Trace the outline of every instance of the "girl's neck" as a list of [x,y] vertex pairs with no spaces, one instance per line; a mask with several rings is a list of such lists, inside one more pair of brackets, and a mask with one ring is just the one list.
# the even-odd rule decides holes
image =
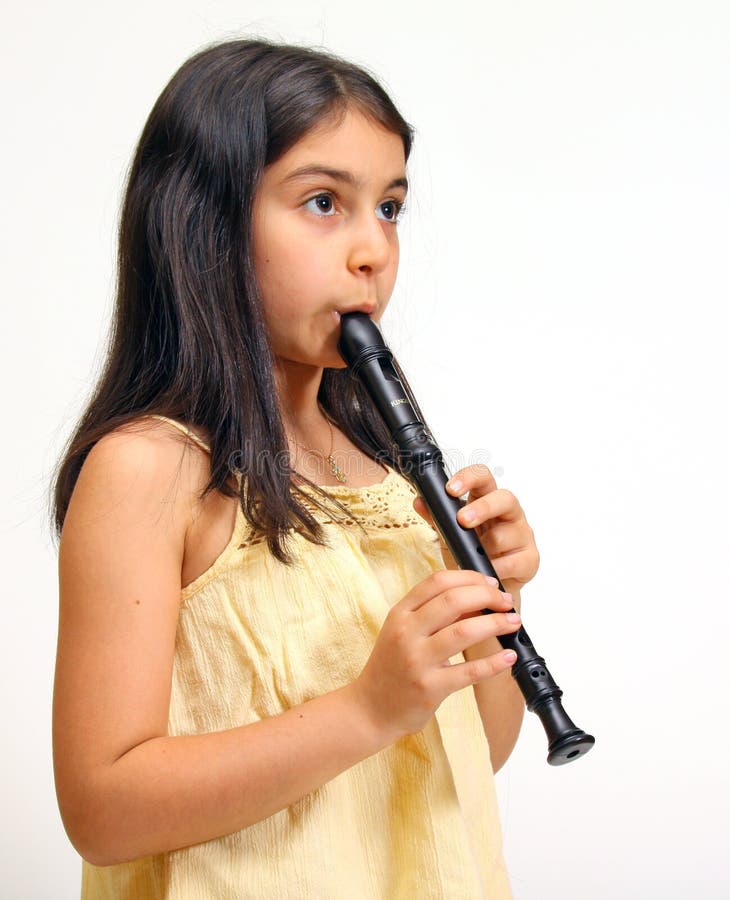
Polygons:
[[348,485],[355,487],[370,485],[383,480],[383,466],[367,457],[325,414],[319,405],[317,400],[324,369],[278,360],[275,371],[281,412],[288,439],[293,468],[316,484],[336,485],[343,480],[336,476],[327,457],[331,454]]
[[322,423],[323,417],[317,399],[324,369],[291,362],[278,360],[275,373],[282,417],[287,430],[304,430]]

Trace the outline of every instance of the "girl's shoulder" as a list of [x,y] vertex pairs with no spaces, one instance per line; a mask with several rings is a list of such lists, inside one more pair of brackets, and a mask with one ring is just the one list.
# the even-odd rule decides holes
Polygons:
[[200,428],[192,429],[184,423],[163,417],[147,416],[125,424],[106,435],[94,448],[99,457],[96,467],[101,482],[108,484],[113,468],[122,470],[111,479],[117,483],[114,495],[135,495],[140,506],[140,515],[150,523],[157,515],[168,536],[175,541],[180,553],[180,573],[182,586],[189,584],[209,568],[228,544],[234,529],[239,500],[216,491],[204,492],[211,476],[208,436]]
[[173,467],[176,474],[181,478],[188,468],[195,470],[209,470],[209,446],[206,435],[198,428],[193,429],[180,421],[157,415],[147,415],[129,421],[106,433],[91,449],[87,458],[102,457],[108,464],[135,465],[169,468]]
[[168,580],[175,580],[179,588],[193,581],[209,568],[231,539],[237,513],[238,501],[217,491],[203,492],[210,479],[210,458],[203,446],[208,446],[202,433],[162,420],[146,417],[125,424],[104,435],[89,452],[76,481],[61,534],[60,559],[67,572],[78,573],[89,568],[114,571],[127,559],[156,573],[167,572]]
[[98,442],[116,445],[120,449],[124,447],[132,448],[132,452],[143,452],[154,448],[157,452],[164,453],[169,452],[175,447],[195,448],[209,454],[209,445],[206,434],[199,428],[192,428],[181,421],[157,414],[149,414],[131,420],[109,432]]
[[71,498],[69,513],[82,506],[84,514],[101,517],[116,510],[138,507],[138,514],[153,514],[156,507],[164,517],[175,521],[175,530],[185,534],[196,513],[200,495],[210,477],[209,457],[202,445],[206,444],[204,436],[189,429],[182,430],[169,421],[146,416],[126,423],[107,433],[94,444],[84,461]]
[[123,470],[130,467],[155,476],[167,475],[181,488],[192,488],[191,480],[196,483],[205,476],[204,486],[210,474],[209,454],[207,436],[197,429],[193,429],[178,421],[160,416],[148,415],[130,421],[105,434],[90,451],[87,460],[95,457],[109,468],[120,466]]

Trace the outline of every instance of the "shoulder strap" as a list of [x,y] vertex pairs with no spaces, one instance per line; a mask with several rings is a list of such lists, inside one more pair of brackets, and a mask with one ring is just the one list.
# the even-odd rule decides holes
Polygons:
[[147,417],[166,422],[176,428],[187,436],[202,449],[210,455],[210,447],[199,437],[186,426],[180,422],[174,419],[160,415],[152,414]]

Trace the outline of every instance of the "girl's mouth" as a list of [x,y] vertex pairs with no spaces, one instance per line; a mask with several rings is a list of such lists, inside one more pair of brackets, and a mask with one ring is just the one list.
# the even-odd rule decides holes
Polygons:
[[376,304],[369,303],[371,304],[362,304],[358,306],[334,311],[335,316],[338,322],[340,321],[341,315],[354,312],[360,312],[368,315],[372,315],[376,308]]

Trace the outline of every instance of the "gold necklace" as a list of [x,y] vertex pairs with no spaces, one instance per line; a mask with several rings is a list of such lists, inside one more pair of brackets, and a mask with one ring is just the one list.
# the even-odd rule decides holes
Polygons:
[[330,435],[330,447],[329,452],[325,455],[322,451],[314,450],[302,444],[295,439],[295,443],[304,449],[324,457],[329,465],[331,473],[340,483],[347,483],[347,478],[345,472],[339,466],[333,457],[334,441],[334,432],[329,418],[323,413],[329,427]]
[[331,423],[327,417],[331,441],[329,453],[327,455],[326,459],[329,464],[332,475],[341,483],[346,483],[346,476],[344,471],[337,464],[332,454],[334,447],[334,434]]

